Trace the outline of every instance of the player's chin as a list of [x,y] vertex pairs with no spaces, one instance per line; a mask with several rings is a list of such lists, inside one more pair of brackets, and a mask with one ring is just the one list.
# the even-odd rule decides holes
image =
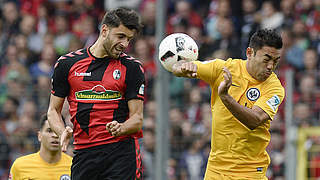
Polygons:
[[61,146],[51,146],[50,149],[50,151],[55,152],[57,152],[61,150]]
[[50,149],[53,150],[59,150],[61,147],[59,143],[51,143],[50,145]]
[[111,58],[112,57],[114,59],[118,59],[120,56],[120,54],[112,54]]
[[263,81],[267,80],[270,76],[271,75],[265,75],[262,80]]
[[119,58],[120,55],[122,51],[121,51],[114,49],[112,53],[112,58]]
[[257,79],[257,80],[262,82],[263,81],[264,81],[270,77],[266,74],[259,74],[259,75]]

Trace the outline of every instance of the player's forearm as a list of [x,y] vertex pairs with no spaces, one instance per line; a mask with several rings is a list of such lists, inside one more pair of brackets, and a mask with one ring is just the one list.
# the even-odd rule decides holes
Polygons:
[[135,114],[133,115],[121,125],[121,130],[120,135],[126,135],[133,134],[137,132],[142,129],[143,119],[143,115],[141,114]]
[[221,95],[220,98],[221,99],[223,103],[232,114],[243,124],[247,127],[252,130],[259,126],[263,120],[263,119],[259,117],[259,115],[252,110],[252,109],[244,107],[234,100],[235,99],[228,94],[226,95]]
[[62,133],[65,129],[65,126],[61,117],[61,110],[60,112],[57,110],[49,107],[47,114],[48,118],[48,121],[50,125],[50,128],[60,137]]

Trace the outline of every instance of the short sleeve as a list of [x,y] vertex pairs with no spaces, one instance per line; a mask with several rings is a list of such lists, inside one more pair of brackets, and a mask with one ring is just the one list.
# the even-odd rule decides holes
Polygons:
[[285,91],[279,81],[279,84],[274,85],[274,87],[267,89],[262,97],[259,98],[254,105],[258,106],[266,112],[273,121],[273,119],[274,115],[277,113],[279,105],[281,104],[283,100],[285,95]]
[[58,60],[55,66],[54,71],[52,78],[52,89],[51,93],[56,96],[60,97],[64,97],[68,96],[70,88],[70,86],[68,80],[69,68],[68,68],[66,63],[63,62],[66,62],[62,60]]
[[203,61],[204,62],[198,61],[194,61],[194,62],[197,66],[197,78],[198,78],[212,85],[218,76],[222,71],[222,69],[225,65],[226,61],[224,61],[220,59],[213,59],[215,60]]
[[144,96],[145,82],[144,72],[143,68],[141,64],[137,62],[133,62],[126,68],[128,68],[126,76],[126,82],[127,86],[126,88],[125,99],[128,101],[132,99],[139,99],[144,100]]

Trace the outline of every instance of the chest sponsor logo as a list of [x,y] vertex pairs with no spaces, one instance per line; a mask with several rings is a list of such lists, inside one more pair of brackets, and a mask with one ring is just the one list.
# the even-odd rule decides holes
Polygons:
[[277,109],[280,104],[280,98],[276,95],[273,96],[266,102],[273,111],[276,112]]
[[247,98],[251,101],[255,101],[260,97],[260,93],[259,89],[255,88],[250,88],[247,92],[246,94]]
[[116,80],[120,79],[121,75],[121,74],[120,70],[116,69],[117,70],[114,70],[113,74],[113,78]]
[[82,72],[78,73],[80,72],[75,72],[75,76],[91,76],[91,72]]
[[75,93],[75,96],[77,100],[114,100],[121,99],[122,97],[121,93],[118,91],[107,90],[101,85],[97,85],[92,88],[93,89],[87,90],[79,91]]
[[70,176],[65,174],[61,176],[60,179],[61,180],[71,180]]

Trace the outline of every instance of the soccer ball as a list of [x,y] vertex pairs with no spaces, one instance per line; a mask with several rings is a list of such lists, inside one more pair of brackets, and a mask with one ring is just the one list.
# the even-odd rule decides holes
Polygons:
[[169,71],[172,72],[172,68],[173,64],[182,59],[188,61],[192,61],[197,60],[198,56],[198,47],[196,43],[191,37],[186,34],[180,33],[176,33],[169,35],[162,40],[159,46],[159,60],[164,68]]

